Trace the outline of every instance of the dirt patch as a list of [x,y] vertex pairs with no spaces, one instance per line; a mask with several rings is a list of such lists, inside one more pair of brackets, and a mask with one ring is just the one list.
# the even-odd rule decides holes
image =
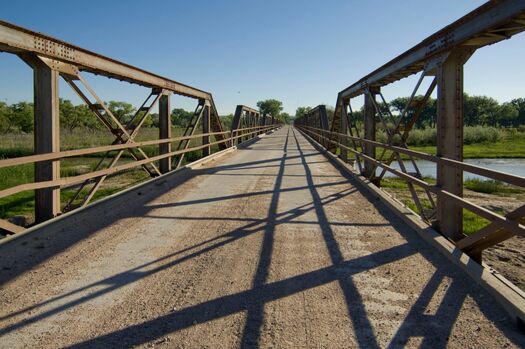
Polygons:
[[[483,261],[488,265],[496,270],[525,292],[525,239],[521,237],[515,236],[494,246],[483,251]],[[480,193],[469,190],[464,190],[464,197],[473,203],[489,210],[504,214],[512,211],[521,206],[525,201],[525,194],[514,194],[506,196],[502,196],[493,194]],[[389,193],[401,202],[413,202],[408,190],[396,188],[383,188],[383,190]],[[424,191],[416,187],[419,196],[423,197]]]

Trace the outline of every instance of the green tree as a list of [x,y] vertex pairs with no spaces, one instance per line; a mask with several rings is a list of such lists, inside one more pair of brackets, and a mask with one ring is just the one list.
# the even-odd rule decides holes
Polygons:
[[516,124],[516,120],[517,120],[519,116],[519,112],[518,108],[510,102],[505,102],[500,105],[498,113],[498,119],[497,121],[499,126],[512,126]]
[[20,102],[10,106],[11,112],[10,111],[11,125],[17,127],[21,132],[29,133],[33,131],[34,121],[34,109],[32,103],[24,102]]
[[[415,126],[416,128],[435,127],[437,111],[436,106],[436,100],[430,97],[423,107],[421,112],[416,121]],[[392,111],[398,113],[396,114],[401,114],[405,108],[409,100],[409,97],[398,97],[389,103]],[[418,95],[420,96],[415,96],[404,117],[404,122],[407,122],[412,119],[415,113],[416,109],[424,98],[424,96]]]
[[514,121],[514,126],[523,125],[525,125],[525,98],[516,98],[518,99],[513,99],[510,103],[515,107],[518,112],[518,116],[517,117]]
[[110,101],[107,104],[108,108],[111,112],[121,123],[125,124],[129,122],[133,116],[136,110],[130,103],[117,101]]
[[171,113],[171,115],[172,125],[182,127],[187,127],[190,122],[191,118],[193,117],[193,113],[185,110],[181,108],[174,108]]
[[76,107],[69,100],[59,99],[59,106],[60,122],[61,126],[67,129],[72,130],[78,127],[83,126],[83,121],[80,114],[77,111]]
[[498,116],[500,108],[499,103],[493,98],[485,96],[470,96],[465,93],[464,96],[464,121],[466,126],[485,125],[496,126],[498,122],[499,116]]
[[223,130],[230,130],[231,128],[232,123],[233,119],[233,114],[229,113],[231,114],[220,116],[221,123]]
[[11,111],[8,105],[4,102],[0,102],[0,132],[2,133],[6,133],[10,131],[11,129]]
[[289,124],[291,123],[292,118],[288,113],[284,112],[283,111],[280,115],[280,121],[281,119],[284,123]]
[[283,109],[282,102],[278,100],[274,99],[266,99],[268,100],[258,101],[256,106],[260,109],[259,110],[262,115],[270,114],[271,115],[275,118],[281,120],[280,114]]
[[298,107],[296,110],[295,115],[295,119],[301,118],[302,117],[310,112],[312,108],[308,106],[304,106],[302,107]]

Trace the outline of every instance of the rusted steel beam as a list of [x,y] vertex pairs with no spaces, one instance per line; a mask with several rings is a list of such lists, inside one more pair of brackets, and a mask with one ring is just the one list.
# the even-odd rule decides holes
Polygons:
[[1,230],[9,235],[16,234],[23,232],[26,229],[18,225],[12,223],[6,220],[0,219],[0,230]]
[[[495,245],[516,235],[507,230],[501,228],[499,224],[493,222],[467,237],[465,237],[457,242],[457,246],[466,253],[472,256],[477,256],[479,261],[481,261],[481,254],[484,249]],[[524,205],[505,215],[506,218],[513,220],[519,220],[521,224],[525,224],[525,205]]]
[[[113,151],[125,149],[129,149],[147,146],[164,144],[176,142],[187,139],[194,139],[202,136],[202,134],[178,137],[168,139],[164,139],[118,144],[73,150],[68,150],[51,153],[40,154],[6,159],[0,159],[0,168],[13,166],[37,162],[51,160],[87,155],[96,153]],[[215,136],[219,134],[225,136],[229,135],[231,131],[222,131],[224,132],[217,133],[213,132],[208,134],[210,136]]]
[[[514,35],[525,30],[524,18],[525,20],[525,0],[500,0],[488,2],[451,24],[427,38],[418,44],[340,92],[340,96],[344,99],[351,98],[363,94],[367,86],[383,86],[423,70],[428,64],[432,64],[431,60],[456,48],[464,46],[475,49],[509,38]],[[492,35],[495,31],[500,35]]]
[[[60,150],[59,103],[58,85],[59,73],[37,59],[32,60],[34,75],[34,146],[36,154],[41,154],[57,152]],[[60,212],[60,188],[47,188],[35,190],[35,221],[39,223],[57,216]],[[35,181],[53,181],[60,178],[60,161],[56,160],[35,163]]]
[[[376,137],[376,114],[374,106],[375,95],[379,92],[378,89],[370,89],[365,93],[364,110],[364,137],[369,140],[375,141]],[[364,173],[363,173],[366,177],[371,178],[375,176],[375,168],[372,162],[365,160],[364,165]],[[376,159],[376,147],[371,143],[365,143],[364,148],[364,152],[367,156]]]
[[335,138],[336,138],[342,135],[352,140],[358,141],[367,144],[372,144],[376,146],[411,156],[417,157],[423,160],[427,160],[439,164],[453,168],[461,169],[463,171],[468,172],[517,186],[525,187],[525,177],[510,174],[470,164],[455,160],[445,158],[441,158],[434,155],[392,145],[357,137],[342,134],[329,131],[326,133],[333,134]]
[[[455,50],[439,65],[437,73],[437,156],[458,161],[463,161],[463,66],[465,59],[464,50]],[[437,228],[444,235],[455,241],[463,239],[463,216],[462,207],[443,197],[438,197],[437,210]],[[450,168],[438,163],[437,170],[437,185],[443,189],[458,196],[463,196],[463,172],[458,169]]]
[[[55,70],[59,71],[66,78],[79,76],[79,72],[83,71],[156,89],[167,90],[179,95],[197,99],[209,101],[211,106],[211,129],[215,132],[221,132],[222,128],[217,110],[211,93],[178,82],[96,53],[87,50],[71,44],[4,21],[0,21],[0,51],[13,53],[20,56],[31,55],[39,57]],[[220,143],[220,148],[225,149],[224,143]],[[218,140],[222,140],[221,135],[217,135]]]
[[[170,93],[163,93],[159,101],[159,139],[170,139],[172,134],[171,116],[170,99]],[[160,172],[164,174],[171,171],[171,163],[172,159],[168,157],[159,161]],[[160,143],[159,146],[159,154],[166,154],[171,152],[171,143]]]
[[[247,126],[250,127],[255,126],[259,126],[255,122],[260,117],[260,112],[255,109],[244,105],[237,105],[232,121],[231,128],[232,133],[236,131],[243,126]],[[239,138],[238,143],[243,139]]]
[[11,52],[17,54],[23,52],[29,52],[46,57],[54,61],[72,64],[80,70],[141,85],[147,87],[157,87],[169,90],[176,94],[199,99],[211,99],[210,93],[149,72],[133,66],[110,58],[87,50],[63,41],[4,21],[0,21],[0,51]]
[[210,140],[209,136],[207,134],[210,130],[210,106],[206,104],[205,103],[202,115],[202,132],[204,135],[202,138],[202,144],[206,146],[202,149],[202,156],[204,157],[210,155],[210,153],[211,147],[209,146]]

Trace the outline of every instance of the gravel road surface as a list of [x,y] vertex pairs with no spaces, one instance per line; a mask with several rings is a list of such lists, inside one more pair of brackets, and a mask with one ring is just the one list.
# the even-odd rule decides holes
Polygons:
[[246,147],[200,166],[161,179],[152,191],[134,194],[123,204],[96,216],[64,226],[53,238],[39,237],[0,257],[0,348],[106,348],[137,347],[196,348],[420,348],[524,348],[525,336],[518,332],[495,301],[466,275],[436,252],[383,206],[338,170],[294,128],[285,127]]

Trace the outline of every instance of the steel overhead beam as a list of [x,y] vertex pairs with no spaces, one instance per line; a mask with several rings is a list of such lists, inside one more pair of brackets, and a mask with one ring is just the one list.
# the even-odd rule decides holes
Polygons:
[[430,64],[432,59],[446,53],[459,46],[466,46],[475,49],[509,38],[514,35],[525,30],[525,0],[494,0],[483,5],[432,35],[420,43],[392,60],[345,89],[339,93],[340,98],[347,99],[363,94],[367,86],[383,86],[411,75],[425,69],[425,65]]
[[73,45],[68,43],[9,23],[4,21],[0,21],[0,50],[16,54],[29,52],[57,61],[56,64],[65,63],[73,65],[80,70],[141,85],[147,87],[157,87],[171,91],[176,94],[198,99],[212,100],[211,93],[194,88],[135,67]]

